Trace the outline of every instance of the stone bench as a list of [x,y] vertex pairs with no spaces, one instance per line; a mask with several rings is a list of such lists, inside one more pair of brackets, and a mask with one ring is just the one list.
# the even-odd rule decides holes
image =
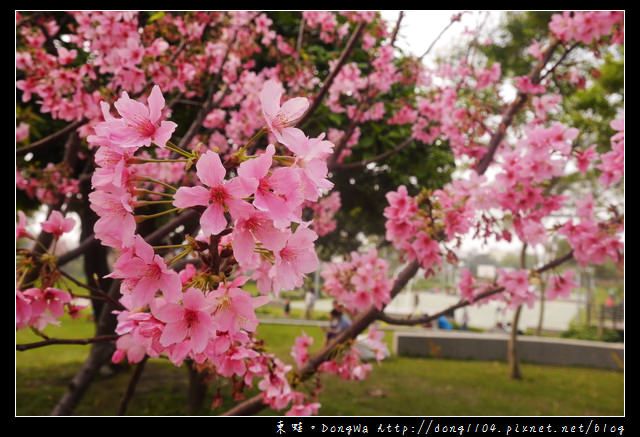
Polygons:
[[[399,356],[421,356],[439,358],[468,359],[506,361],[509,334],[473,333],[457,331],[427,330],[414,331],[416,332],[394,331],[392,351]],[[624,361],[624,344],[529,336],[518,336],[517,352],[521,362],[565,366],[581,366],[622,370]]]

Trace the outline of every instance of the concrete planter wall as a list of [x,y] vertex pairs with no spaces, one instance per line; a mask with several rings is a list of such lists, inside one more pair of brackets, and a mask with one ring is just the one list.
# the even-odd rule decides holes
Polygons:
[[[470,359],[506,361],[508,334],[495,334],[456,332],[448,332],[436,330],[426,330],[418,332],[394,331],[393,352],[400,356],[426,356],[440,358]],[[583,366],[610,369],[623,370],[624,364],[624,344],[527,336],[518,336],[518,355],[522,362],[566,366]]]

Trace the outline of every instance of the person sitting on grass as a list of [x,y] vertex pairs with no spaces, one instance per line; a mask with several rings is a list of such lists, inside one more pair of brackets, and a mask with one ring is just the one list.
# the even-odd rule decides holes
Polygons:
[[340,311],[334,308],[330,313],[330,321],[329,325],[326,329],[326,335],[325,344],[327,344],[334,338],[345,330],[351,325],[351,321]]

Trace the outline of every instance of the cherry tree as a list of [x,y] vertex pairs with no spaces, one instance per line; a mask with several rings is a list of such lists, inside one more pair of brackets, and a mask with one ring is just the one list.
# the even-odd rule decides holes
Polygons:
[[[423,324],[441,314],[399,320],[384,313],[385,307],[421,269],[431,276],[446,263],[455,264],[462,238],[514,240],[533,246],[555,236],[567,241],[571,251],[544,265],[501,273],[495,282],[483,282],[464,270],[459,283],[460,301],[449,310],[500,299],[513,309],[539,299],[531,280],[573,258],[581,265],[623,260],[623,205],[576,198],[549,189],[561,181],[595,172],[604,186],[621,185],[624,172],[624,113],[610,120],[611,143],[584,147],[577,141],[579,130],[560,121],[558,83],[579,87],[584,73],[567,61],[573,53],[597,52],[623,43],[623,12],[565,12],[552,15],[547,34],[523,49],[532,65],[528,75],[503,77],[499,63],[481,65],[466,56],[428,68],[417,57],[398,53],[394,46],[401,22],[386,23],[375,11],[278,13],[238,12],[92,12],[16,13],[17,51],[16,189],[24,205],[47,205],[48,213],[38,236],[27,231],[25,212],[19,209],[16,227],[16,330],[29,328],[44,338],[40,342],[15,345],[21,351],[54,344],[91,344],[89,355],[52,414],[71,414],[102,364],[126,360],[137,366],[119,412],[123,415],[148,358],[164,357],[176,366],[187,365],[196,379],[205,372],[232,379],[236,397],[252,386],[261,391],[223,414],[250,414],[268,406],[292,415],[315,415],[319,410],[320,375],[327,372],[353,381],[365,378],[372,370],[351,341],[367,330],[366,343],[382,359],[381,334],[372,323]],[[352,325],[312,356],[308,351],[313,339],[303,334],[291,347],[296,369],[266,351],[256,332],[259,322],[255,310],[284,291],[301,287],[306,276],[319,268],[317,246],[340,226],[341,186],[333,181],[355,169],[368,178],[387,173],[407,178],[406,170],[389,171],[397,159],[409,159],[419,168],[444,152],[457,167],[450,181],[433,185],[399,184],[379,194],[386,200],[372,206],[384,227],[384,237],[407,265],[395,278],[377,251],[353,252],[344,262],[327,264],[323,272],[324,291],[346,307],[355,319]],[[49,324],[57,324],[65,312],[74,317],[83,309],[74,303],[78,288],[86,289],[96,318],[96,336],[82,339],[52,339],[41,332]],[[550,278],[547,299],[566,295],[576,284],[571,270]],[[77,247],[63,253],[56,251],[57,241],[74,227],[73,210],[81,220],[82,237]],[[85,256],[85,282],[65,273],[61,267],[80,256]],[[560,222],[551,216],[559,210],[576,211],[572,218]],[[258,296],[242,288],[250,281],[257,283]],[[502,97],[506,85],[515,87],[515,98]],[[42,127],[57,129],[44,136]],[[456,14],[447,28],[461,19]]]

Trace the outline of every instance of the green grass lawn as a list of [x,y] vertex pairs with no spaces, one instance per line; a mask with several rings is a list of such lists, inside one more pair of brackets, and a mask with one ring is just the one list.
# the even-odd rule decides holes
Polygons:
[[[624,414],[624,376],[623,372],[571,367],[559,367],[522,364],[523,381],[509,380],[507,364],[502,362],[463,361],[423,358],[392,357],[379,365],[374,363],[372,374],[365,381],[345,381],[329,375],[322,376],[324,390],[318,400],[323,406],[319,413],[324,416],[375,415],[411,416],[422,415],[447,416],[620,416]],[[63,393],[69,381],[83,362],[88,346],[57,345],[16,353],[16,415],[47,415]],[[188,415],[186,408],[187,371],[183,368],[175,368],[167,360],[153,359],[148,362],[128,411],[129,415]],[[100,377],[93,383],[76,411],[77,415],[114,415],[133,371],[131,366],[113,375]],[[260,325],[259,335],[266,340],[268,350],[292,365],[290,350],[294,338],[304,331],[315,339],[311,353],[322,347],[323,332],[318,328],[274,325]],[[85,320],[46,329],[49,336],[65,338],[91,337],[93,330],[91,323]],[[23,343],[39,340],[32,332],[22,330],[16,333],[16,342]],[[206,404],[200,414],[218,414],[234,402],[226,398],[222,408],[212,411]],[[228,381],[221,381],[220,386],[224,396],[228,388]],[[261,415],[282,415],[271,410],[262,410]],[[212,382],[208,400],[212,398],[214,391]],[[247,396],[257,393],[254,389]]]

